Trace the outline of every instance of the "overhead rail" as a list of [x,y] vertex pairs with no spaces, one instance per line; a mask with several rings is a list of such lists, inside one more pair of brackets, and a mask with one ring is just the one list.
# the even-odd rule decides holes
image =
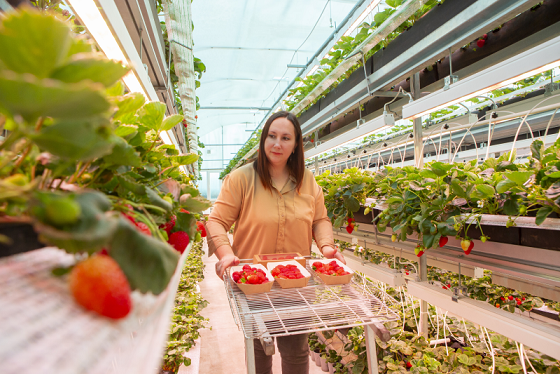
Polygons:
[[373,73],[335,101],[327,106],[302,125],[303,134],[309,134],[322,127],[336,117],[351,110],[360,102],[368,98],[370,92],[381,91],[386,87],[410,76],[414,72],[448,54],[450,49],[456,49],[468,43],[481,34],[498,26],[506,20],[513,17],[537,3],[537,1],[530,1],[518,0],[514,1],[498,0],[478,0],[419,41],[389,63]]

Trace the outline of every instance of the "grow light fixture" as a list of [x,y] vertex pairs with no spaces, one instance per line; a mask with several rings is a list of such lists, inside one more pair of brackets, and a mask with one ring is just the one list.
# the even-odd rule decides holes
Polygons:
[[[114,60],[119,61],[128,66],[128,61],[107,23],[93,0],[68,0],[76,14],[83,22],[89,32],[95,40],[98,45],[108,58]],[[134,70],[130,70],[123,78],[124,83],[131,92],[140,92],[149,100],[150,100],[144,88],[135,74]]]
[[447,91],[441,90],[403,106],[403,119],[414,119],[485,93],[551,69],[560,64],[560,37],[556,37],[542,44],[472,76],[453,84]]
[[[136,48],[131,40],[127,41],[117,40],[115,34],[107,21],[101,12],[96,1],[92,0],[68,0],[68,4],[72,7],[74,13],[78,16],[107,58],[118,61],[127,66],[132,66],[130,60],[125,53],[126,49],[122,44],[126,42],[129,47],[129,51],[136,54]],[[157,94],[151,86],[147,89],[137,74],[145,74],[144,80],[148,80],[147,84],[152,84],[143,69],[138,72],[133,68],[122,78],[124,83],[131,92],[139,92],[144,95],[148,101],[159,101]],[[114,22],[119,14],[114,2],[109,0],[99,0],[101,7],[108,15],[112,15]],[[174,145],[178,148],[178,144],[172,141],[173,137],[167,132],[161,132],[160,137],[165,144]],[[136,58],[135,65],[142,69],[144,68],[138,55]],[[123,23],[122,27],[125,33],[126,29]],[[130,38],[127,33],[126,38]]]
[[307,159],[312,157],[319,156],[331,150],[355,141],[359,138],[378,132],[390,127],[385,124],[384,117],[380,116],[367,122],[359,127],[351,130],[335,138],[325,142],[315,148],[311,149],[305,153],[305,158]]

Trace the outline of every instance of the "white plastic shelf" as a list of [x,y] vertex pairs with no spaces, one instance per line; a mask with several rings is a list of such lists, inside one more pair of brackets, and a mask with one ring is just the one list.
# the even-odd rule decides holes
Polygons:
[[70,293],[66,277],[55,277],[50,273],[54,267],[72,265],[75,257],[57,248],[45,248],[1,259],[0,265],[0,371],[4,374],[49,373],[65,374],[88,373],[94,374],[121,373],[159,373],[173,305],[182,267],[191,247],[183,253],[178,267],[166,290],[159,295],[132,293],[133,309],[126,318],[116,321],[106,318],[85,310],[75,302]]

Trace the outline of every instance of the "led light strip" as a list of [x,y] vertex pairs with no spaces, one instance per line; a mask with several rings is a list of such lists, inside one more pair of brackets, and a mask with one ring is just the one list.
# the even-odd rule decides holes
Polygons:
[[[92,0],[68,0],[69,5],[73,8],[74,12],[80,19],[105,55],[110,59],[120,61],[124,66],[138,65],[140,69],[144,69],[138,56],[137,64],[131,64],[120,45],[105,19],[101,13],[96,3]],[[122,78],[124,83],[131,92],[139,92],[144,95],[147,100],[159,101],[157,94],[149,81],[149,89],[142,84],[137,74],[143,73],[147,75],[144,71],[139,72],[136,66],[132,66],[133,68]],[[162,132],[160,135],[161,140],[166,144],[175,146],[179,149],[178,145],[173,137],[167,132]],[[108,5],[114,7],[110,12],[115,13],[116,5],[113,3]]]
[[415,119],[468,99],[513,83],[554,68],[560,64],[560,37],[557,37],[532,49],[522,53],[481,72],[451,85],[447,91],[442,89],[423,98],[403,106],[403,119]]

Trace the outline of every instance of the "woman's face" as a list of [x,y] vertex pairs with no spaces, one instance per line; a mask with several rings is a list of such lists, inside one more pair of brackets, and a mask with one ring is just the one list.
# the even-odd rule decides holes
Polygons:
[[275,166],[283,166],[286,164],[288,159],[294,150],[296,145],[296,139],[294,125],[286,118],[276,118],[271,124],[265,142],[265,155],[270,163]]

